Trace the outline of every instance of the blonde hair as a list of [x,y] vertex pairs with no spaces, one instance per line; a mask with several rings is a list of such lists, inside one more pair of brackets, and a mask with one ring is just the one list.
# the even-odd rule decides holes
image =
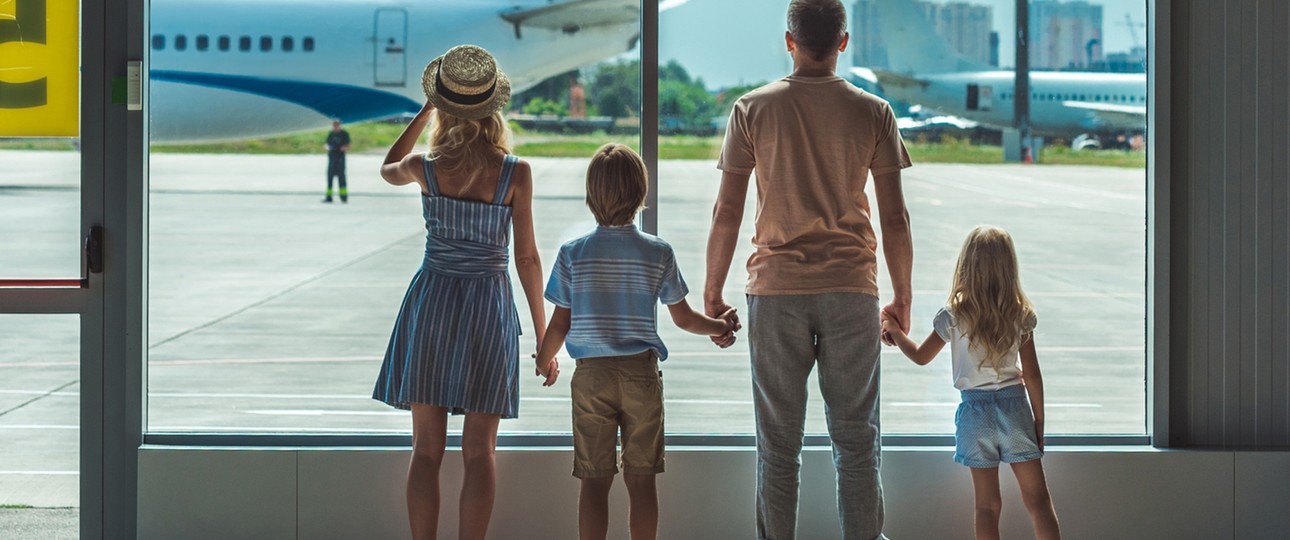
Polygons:
[[586,202],[599,225],[618,226],[631,224],[639,210],[643,208],[648,190],[648,183],[645,165],[641,157],[629,147],[618,143],[608,143],[598,149],[591,159],[586,178]]
[[494,163],[497,152],[511,154],[511,130],[501,111],[480,119],[466,119],[436,110],[430,131],[429,146],[439,171],[450,176],[461,176],[464,172],[467,179],[462,191],[467,191]]
[[1029,326],[1034,314],[1034,307],[1023,291],[1020,283],[1018,263],[1012,239],[1005,230],[993,226],[978,226],[969,233],[964,243],[955,268],[951,290],[947,303],[963,335],[968,339],[971,349],[979,353],[982,359],[977,368],[989,365],[997,371],[1003,368],[1005,357],[1022,343],[1032,330]]

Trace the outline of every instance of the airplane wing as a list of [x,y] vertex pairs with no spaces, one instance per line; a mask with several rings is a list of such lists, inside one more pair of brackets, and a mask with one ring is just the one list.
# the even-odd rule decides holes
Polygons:
[[1083,110],[1089,114],[1093,124],[1099,127],[1106,127],[1124,129],[1141,129],[1146,123],[1146,106],[1125,105],[1080,101],[1063,101],[1062,105],[1066,107]]
[[[530,27],[574,33],[583,28],[633,23],[640,19],[640,2],[636,0],[571,0],[561,3],[528,9],[518,8],[502,12],[501,17],[514,25],[517,39],[522,37],[522,27]],[[685,4],[689,0],[661,0],[659,8],[660,12]]]
[[908,88],[919,87],[926,88],[931,82],[907,75],[890,71],[865,68],[854,68],[853,72],[856,76],[877,82],[883,89],[892,88]]
[[571,0],[566,2],[528,9],[519,8],[501,13],[501,17],[514,25],[517,39],[521,38],[521,28],[530,27],[574,33],[583,28],[632,23],[640,19],[640,5],[638,1],[624,0]]

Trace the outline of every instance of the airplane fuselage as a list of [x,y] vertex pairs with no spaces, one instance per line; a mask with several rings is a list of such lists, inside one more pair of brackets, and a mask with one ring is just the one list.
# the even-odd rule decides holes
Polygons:
[[[1142,120],[1133,116],[1139,108],[1145,110],[1147,89],[1145,74],[1070,72],[1032,72],[1030,78],[1031,91],[1030,112],[1032,129],[1037,135],[1068,136],[1081,133],[1104,133],[1140,131],[1146,128]],[[1003,128],[1015,126],[1014,108],[1015,104],[1014,73],[1010,71],[978,71],[916,75],[907,80],[894,80],[878,75],[884,94],[892,98],[927,107],[992,126]],[[1099,107],[1107,110],[1094,112],[1087,107]]]
[[351,122],[384,118],[418,110],[424,101],[420,77],[427,62],[453,46],[464,43],[478,44],[494,54],[517,93],[547,78],[630,50],[640,33],[637,23],[551,29],[524,27],[522,31],[500,16],[507,10],[552,6],[547,0],[451,0],[428,2],[381,0],[340,0],[323,3],[299,0],[242,1],[196,0],[159,0],[152,4],[150,51],[151,140],[155,142],[195,142],[259,137],[327,127],[332,117]]

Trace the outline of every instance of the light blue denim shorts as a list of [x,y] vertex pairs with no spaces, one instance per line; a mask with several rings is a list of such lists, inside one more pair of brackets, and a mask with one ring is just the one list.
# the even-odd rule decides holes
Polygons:
[[961,392],[962,402],[956,411],[956,449],[954,460],[969,467],[978,468],[989,468],[998,467],[1000,463],[1017,463],[1041,458],[1044,454],[1038,447],[1033,416],[1027,397],[1024,385],[1018,384],[995,390],[965,390]]

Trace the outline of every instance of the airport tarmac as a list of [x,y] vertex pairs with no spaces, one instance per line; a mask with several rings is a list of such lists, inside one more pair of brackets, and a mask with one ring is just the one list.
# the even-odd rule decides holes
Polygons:
[[[322,204],[324,156],[285,156],[153,154],[150,164],[148,428],[154,432],[212,432],[407,433],[410,417],[369,398],[402,294],[422,258],[424,231],[417,188],[388,186],[376,175],[381,155],[350,156],[350,203]],[[1011,230],[1018,247],[1024,284],[1038,310],[1037,346],[1045,380],[1049,434],[1142,434],[1145,430],[1145,175],[1143,170],[1061,166],[919,164],[906,171],[904,186],[915,238],[913,333],[921,340],[944,299],[959,245],[971,226],[988,222]],[[76,316],[0,316],[0,504],[76,505],[79,364]],[[2,151],[0,160],[0,275],[74,275],[79,267],[76,153]],[[751,433],[753,425],[746,339],[725,351],[675,328],[662,310],[659,330],[672,355],[663,365],[669,433]],[[695,307],[701,307],[704,245],[719,176],[712,161],[660,162],[660,235],[674,246]],[[951,384],[948,351],[927,367],[915,366],[893,349],[883,349],[882,421],[885,434],[950,434],[958,396]],[[536,232],[547,270],[561,242],[595,227],[583,203],[584,159],[535,158]],[[555,388],[543,388],[531,373],[532,332],[518,279],[514,280],[525,332],[521,346],[521,418],[502,422],[503,432],[568,432],[570,361]],[[727,299],[746,314],[742,291],[755,205],[750,194],[740,246],[726,291]],[[822,403],[814,391],[806,425],[810,433],[826,430]],[[885,268],[879,279],[888,292]]]

